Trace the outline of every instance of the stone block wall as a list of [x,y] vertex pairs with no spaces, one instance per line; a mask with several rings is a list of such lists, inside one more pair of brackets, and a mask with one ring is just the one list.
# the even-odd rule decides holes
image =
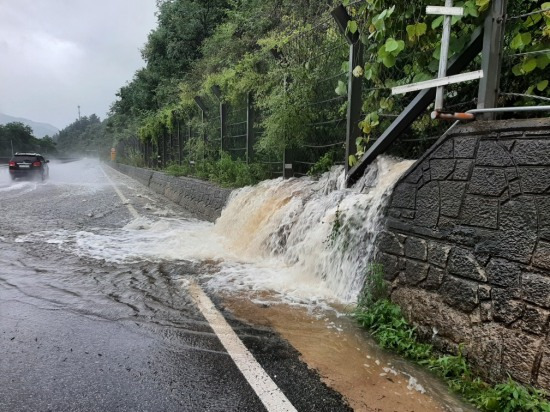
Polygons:
[[220,216],[232,190],[219,187],[214,184],[197,179],[182,177],[174,177],[161,172],[115,163],[109,163],[110,166],[123,173],[137,180],[154,191],[166,197],[202,219],[214,222]]
[[445,351],[456,352],[459,344],[464,344],[467,356],[488,379],[503,380],[509,375],[518,381],[550,389],[550,345],[549,341],[550,287],[550,119],[492,122],[477,122],[462,127],[441,138],[402,178],[395,187],[387,212],[386,230],[379,235],[377,259],[384,267],[386,280],[391,283],[391,299],[402,307],[405,314],[418,328],[423,337]]

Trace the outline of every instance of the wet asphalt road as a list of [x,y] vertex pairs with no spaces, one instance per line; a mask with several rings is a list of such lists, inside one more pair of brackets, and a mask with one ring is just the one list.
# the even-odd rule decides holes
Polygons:
[[[43,184],[29,181],[10,183],[0,168],[0,190],[0,411],[265,411],[263,404],[235,365],[183,286],[185,279],[193,278],[200,284],[204,265],[185,261],[138,261],[131,263],[114,263],[88,257],[47,238],[48,231],[64,231],[68,236],[82,231],[121,228],[133,219],[95,161],[84,161],[67,164],[50,163],[50,181]],[[319,377],[299,360],[299,354],[287,343],[270,330],[239,323],[225,314],[228,321],[246,346],[298,411],[345,411],[349,409],[339,395],[322,384]],[[190,217],[185,211],[159,197],[125,176],[111,170],[110,175],[119,189],[142,216],[153,215],[155,211],[168,210],[171,218],[185,219]],[[210,296],[222,312],[223,308],[215,296]]]

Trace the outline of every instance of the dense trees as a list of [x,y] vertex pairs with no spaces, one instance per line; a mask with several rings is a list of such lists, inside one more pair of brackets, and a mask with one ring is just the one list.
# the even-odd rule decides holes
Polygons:
[[225,16],[228,5],[226,0],[208,0],[204,1],[188,0],[165,0],[158,2],[158,27],[149,34],[147,42],[142,50],[142,56],[146,63],[145,67],[137,71],[131,82],[121,88],[117,94],[117,99],[111,107],[111,114],[117,116],[129,116],[124,119],[119,118],[118,121],[131,121],[136,118],[145,118],[149,113],[160,109],[164,106],[175,103],[178,99],[179,83],[188,77],[192,64],[202,56],[201,47],[205,39],[209,37]]
[[[174,138],[184,124],[189,136],[195,138],[216,133],[217,99],[210,90],[213,85],[220,86],[224,100],[236,109],[250,92],[260,115],[262,135],[257,145],[259,151],[280,155],[284,147],[299,146],[312,136],[306,125],[321,120],[322,111],[311,106],[319,79],[332,76],[334,72],[347,70],[347,46],[335,29],[328,28],[329,12],[338,2],[331,0],[158,0],[158,25],[150,34],[142,52],[145,64],[126,85],[121,87],[105,122],[86,119],[85,132],[76,123],[60,133],[58,143],[63,150],[88,149],[99,142],[106,147],[114,146],[118,141],[141,139],[150,149],[160,153],[159,139]],[[409,100],[409,96],[391,97],[391,86],[433,78],[437,72],[441,31],[441,18],[425,15],[425,6],[435,2],[426,0],[399,2],[388,0],[357,2],[345,0],[354,19],[348,30],[359,31],[366,48],[366,62],[357,62],[357,74],[364,79],[362,135],[357,141],[361,150],[379,134]],[[550,88],[545,70],[550,62],[550,53],[539,53],[550,48],[550,13],[545,12],[532,17],[516,19],[507,24],[503,86],[506,91],[549,96]],[[461,51],[475,27],[481,23],[491,0],[465,0],[455,2],[466,9],[465,17],[453,19],[451,55]],[[428,142],[423,138],[440,133],[438,125],[425,116],[408,131],[411,143],[404,144],[401,154],[412,157],[420,153]],[[472,83],[464,88],[450,87],[447,101],[459,109],[473,107],[477,84]],[[510,14],[518,14],[549,7],[550,2],[537,0],[520,0],[510,3]],[[346,79],[339,78],[326,83],[326,99],[341,97],[346,93]],[[192,159],[219,155],[219,144],[209,148],[195,142],[187,143],[186,150],[199,150]],[[202,124],[193,98],[198,95],[202,96],[209,109],[210,124]],[[533,100],[503,98],[502,105],[537,103]],[[331,50],[311,65],[307,59],[324,49]],[[334,111],[345,114],[346,101]],[[280,61],[272,57],[273,49],[283,57]],[[478,61],[472,67],[479,67]]]
[[82,155],[100,153],[108,153],[111,146],[112,138],[106,135],[106,125],[97,115],[93,114],[90,116],[85,116],[77,120],[59,132],[55,137],[59,151],[64,154],[69,155]]
[[56,151],[55,143],[51,137],[47,136],[42,139],[35,138],[32,130],[30,127],[18,122],[14,122],[4,125],[0,125],[0,156],[7,157],[11,156],[13,146],[13,152],[39,152],[43,154],[54,154]]

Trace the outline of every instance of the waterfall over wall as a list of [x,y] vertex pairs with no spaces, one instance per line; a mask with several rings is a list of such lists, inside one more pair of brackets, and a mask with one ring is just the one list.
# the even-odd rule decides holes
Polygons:
[[253,187],[247,187],[234,192],[213,229],[227,240],[226,246],[235,255],[251,260],[274,258],[282,261],[286,267],[291,269],[296,281],[324,282],[338,300],[345,302],[355,302],[364,282],[366,272],[374,252],[374,240],[380,230],[385,202],[400,176],[414,163],[381,156],[367,171],[362,179],[351,189],[345,189],[343,168],[335,168],[317,180],[307,178],[284,180],[280,179],[263,182]]

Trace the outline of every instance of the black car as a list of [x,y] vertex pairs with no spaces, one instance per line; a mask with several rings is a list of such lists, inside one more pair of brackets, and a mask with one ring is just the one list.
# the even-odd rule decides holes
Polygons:
[[25,177],[38,178],[43,181],[49,176],[49,168],[48,166],[49,160],[47,160],[41,155],[37,153],[16,153],[9,162],[9,171],[11,179],[13,180],[17,178]]

